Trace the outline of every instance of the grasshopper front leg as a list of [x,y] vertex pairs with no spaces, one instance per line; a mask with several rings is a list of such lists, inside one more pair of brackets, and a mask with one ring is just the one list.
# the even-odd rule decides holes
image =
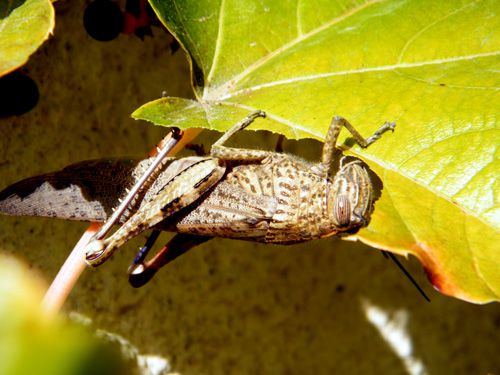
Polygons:
[[325,174],[325,177],[329,175],[330,170],[335,154],[340,153],[340,151],[336,146],[337,141],[342,127],[345,127],[353,136],[355,140],[362,148],[366,148],[380,138],[383,133],[389,130],[394,131],[396,124],[393,122],[387,122],[374,132],[374,134],[365,139],[346,119],[340,116],[334,116],[331,123],[324,143],[320,168],[321,173]]
[[327,200],[328,217],[333,226],[335,233],[354,233],[362,227],[367,226],[373,207],[373,185],[367,170],[362,164],[360,160],[351,161],[344,164],[344,157],[340,158],[339,166],[333,175],[330,167],[335,156],[341,155],[341,150],[335,147],[342,125],[353,135],[355,140],[361,147],[365,148],[380,138],[383,133],[389,130],[394,130],[396,124],[387,122],[366,140],[345,118],[335,116],[332,121],[324,143],[322,158],[316,169],[316,173],[325,180],[326,185],[329,186]]

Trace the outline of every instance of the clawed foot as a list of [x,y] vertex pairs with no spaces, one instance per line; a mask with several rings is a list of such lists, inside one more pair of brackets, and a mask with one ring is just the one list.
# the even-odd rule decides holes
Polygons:
[[106,245],[104,240],[93,240],[86,246],[85,251],[85,259],[87,264],[91,266],[95,267],[99,265],[104,262],[108,258],[102,255],[105,255]]

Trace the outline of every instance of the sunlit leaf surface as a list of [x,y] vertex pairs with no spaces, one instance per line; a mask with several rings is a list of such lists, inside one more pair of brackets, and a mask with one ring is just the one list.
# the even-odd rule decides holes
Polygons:
[[29,57],[48,37],[53,30],[54,26],[54,10],[50,0],[29,0],[5,1],[0,1],[0,76],[8,73],[16,69],[25,63]]
[[[194,1],[150,0],[157,14],[186,50],[191,60],[196,100],[166,98],[146,104],[134,113],[135,118],[145,119],[161,125],[187,127],[204,127],[223,131],[254,109],[266,110],[269,118],[257,121],[251,128],[272,130],[293,138],[313,137],[322,140],[334,113],[346,117],[363,135],[369,135],[387,120],[398,122],[396,130],[366,150],[354,146],[346,152],[364,159],[383,181],[383,191],[369,227],[358,233],[360,239],[374,246],[403,254],[412,253],[421,260],[435,286],[444,293],[475,302],[498,300],[500,293],[500,206],[499,157],[500,131],[496,122],[500,111],[500,22],[498,1],[426,1],[422,0],[364,1]],[[343,130],[341,137],[343,143],[349,136]]]

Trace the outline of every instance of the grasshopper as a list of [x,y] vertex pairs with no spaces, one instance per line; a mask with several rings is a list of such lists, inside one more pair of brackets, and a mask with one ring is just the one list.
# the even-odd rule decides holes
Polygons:
[[[256,111],[235,125],[213,144],[208,155],[179,158],[165,158],[166,164],[157,170],[142,189],[138,189],[117,220],[123,224],[109,238],[92,240],[86,248],[86,262],[94,267],[103,263],[125,242],[148,229],[172,231],[178,233],[147,263],[145,258],[159,232],[154,232],[129,269],[129,280],[133,286],[140,286],[149,281],[159,268],[190,249],[214,237],[221,237],[276,244],[292,244],[335,235],[349,235],[368,225],[374,202],[374,188],[365,165],[359,160],[347,161],[336,145],[341,128],[345,127],[361,147],[367,147],[381,137],[384,132],[395,129],[395,123],[387,122],[366,140],[345,118],[337,116],[333,118],[325,139],[320,163],[310,163],[288,154],[269,151],[226,147],[226,143],[232,135],[250,125],[257,117],[265,117],[264,111]],[[46,216],[77,220],[104,221],[110,217],[117,203],[136,182],[152,162],[151,158],[140,161],[88,161],[72,165],[60,171],[23,180],[0,192],[0,212],[4,214]]]

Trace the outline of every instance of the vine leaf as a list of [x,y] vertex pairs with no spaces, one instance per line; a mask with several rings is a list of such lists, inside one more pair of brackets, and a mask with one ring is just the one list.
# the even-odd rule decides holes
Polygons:
[[413,254],[419,258],[436,288],[446,294],[472,302],[481,303],[498,300],[500,295],[500,267],[498,247],[500,240],[500,184],[498,180],[500,132],[497,123],[500,105],[500,39],[499,2],[495,0],[439,2],[428,0],[348,1],[269,1],[192,0],[176,1],[150,0],[159,18],[177,38],[190,58],[196,100],[164,98],[146,104],[134,112],[133,117],[166,126],[201,127],[223,131],[254,109],[267,111],[268,119],[256,122],[252,129],[271,129],[290,138],[310,137],[322,140],[334,113],[346,117],[362,134],[369,135],[386,120],[397,121],[397,130],[365,150],[347,147],[348,134],[342,131],[341,140],[349,153],[364,159],[383,181],[383,191],[369,226],[358,233],[358,238],[375,247],[401,254]]
[[22,66],[27,61],[29,57],[48,37],[53,30],[55,21],[54,9],[50,0],[12,0],[0,2],[0,77]]

